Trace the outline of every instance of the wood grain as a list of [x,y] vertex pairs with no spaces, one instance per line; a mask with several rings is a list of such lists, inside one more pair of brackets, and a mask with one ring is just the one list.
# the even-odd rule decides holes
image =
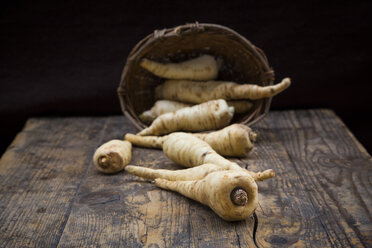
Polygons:
[[[252,240],[253,218],[238,222],[227,222],[222,220],[207,207],[173,192],[159,189],[150,182],[122,172],[114,175],[105,175],[97,171],[91,161],[95,149],[108,140],[122,137],[127,132],[136,132],[125,117],[95,118],[31,119],[3,156],[0,163],[0,247],[20,246],[27,247],[241,247],[255,247]],[[273,168],[277,177],[259,183],[259,207],[256,212],[259,220],[257,239],[259,247],[372,247],[372,225],[372,186],[372,161],[370,156],[333,112],[328,110],[272,112],[253,128],[259,132],[259,140],[248,158],[233,160],[245,167],[255,171]],[[154,168],[182,169],[163,155],[162,151],[134,147],[131,164]]]
[[107,121],[103,118],[71,118],[69,119],[32,119],[27,122],[23,131],[18,135],[2,157],[0,163],[0,247],[52,247],[57,245],[60,237],[70,213],[73,201],[89,163],[94,146],[101,140],[103,125]]
[[255,150],[251,161],[260,165],[260,160],[273,165],[277,174],[276,179],[267,182],[270,188],[260,188],[261,202],[258,213],[262,227],[258,233],[259,243],[265,247],[276,246],[337,247],[367,247],[371,245],[372,230],[371,223],[371,180],[372,173],[371,158],[350,133],[342,122],[330,111],[303,111],[275,112],[257,126],[260,133],[270,133],[270,136],[262,135],[258,145]]
[[[154,184],[123,172],[109,176],[98,173],[92,165],[80,190],[58,247],[106,246],[119,247],[236,247],[239,243],[239,238],[235,231],[235,224],[226,222],[221,219],[208,208],[200,204],[175,193],[158,189]],[[183,168],[170,161],[160,150],[133,148],[132,164],[156,168],[179,169]],[[128,131],[135,131],[129,129],[124,132],[118,127],[123,126],[123,121],[109,119],[110,127],[104,135],[106,140],[121,136]],[[249,232],[252,228],[252,220],[243,221]],[[219,230],[224,230],[222,235]],[[253,241],[247,241],[252,245]]]

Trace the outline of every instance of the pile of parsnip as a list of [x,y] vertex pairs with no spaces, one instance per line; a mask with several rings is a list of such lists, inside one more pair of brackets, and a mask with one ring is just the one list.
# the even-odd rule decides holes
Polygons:
[[[281,83],[270,86],[261,86],[250,84],[239,84],[232,82],[214,81],[217,77],[221,62],[209,55],[203,55],[197,58],[178,63],[163,64],[146,59],[141,60],[140,66],[157,76],[165,79],[164,83],[158,86],[155,91],[155,96],[158,100],[151,109],[142,113],[140,117],[143,121],[151,124],[136,135],[127,133],[124,140],[112,140],[104,144],[96,150],[93,159],[98,170],[104,173],[115,173],[124,169],[130,173],[145,178],[154,180],[156,185],[161,188],[178,192],[183,195],[207,205],[218,215],[225,220],[230,221],[242,220],[253,214],[258,205],[258,188],[255,182],[274,177],[275,173],[271,168],[260,173],[249,171],[223,157],[246,157],[252,149],[258,135],[248,127],[241,124],[233,124],[228,126],[235,113],[243,113],[249,111],[253,105],[251,101],[274,96],[290,86],[290,78],[284,78]],[[181,170],[154,169],[130,165],[132,145],[150,148],[162,149],[165,155],[174,162],[189,168]],[[208,130],[217,130],[207,133],[194,133]]]

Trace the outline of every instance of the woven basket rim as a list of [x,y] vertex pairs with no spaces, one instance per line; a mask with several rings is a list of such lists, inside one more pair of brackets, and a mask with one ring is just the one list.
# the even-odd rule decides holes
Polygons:
[[[158,30],[154,30],[154,32],[148,35],[137,43],[130,52],[123,70],[121,76],[120,82],[117,91],[120,101],[122,111],[126,117],[130,120],[137,130],[141,130],[147,126],[140,121],[138,117],[134,112],[130,105],[130,101],[127,99],[125,87],[126,84],[125,77],[133,64],[142,50],[156,42],[160,39],[163,39],[174,36],[180,36],[185,33],[192,32],[201,32],[215,30],[223,31],[232,35],[239,40],[240,43],[244,45],[259,61],[261,63],[265,73],[261,81],[267,81],[267,85],[272,85],[274,81],[274,71],[269,65],[268,60],[264,52],[253,44],[246,38],[230,28],[222,25],[209,23],[200,23],[197,22],[193,23],[189,23],[171,28],[166,28]],[[252,125],[263,119],[269,111],[272,99],[272,97],[265,99],[265,104],[260,104],[248,118],[241,122],[243,124],[247,124]],[[265,105],[264,109],[261,108]]]

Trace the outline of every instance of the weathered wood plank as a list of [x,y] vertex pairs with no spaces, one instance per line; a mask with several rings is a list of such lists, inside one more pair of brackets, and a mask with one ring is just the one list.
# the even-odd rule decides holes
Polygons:
[[[261,246],[271,246],[266,243],[279,246],[291,244],[295,246],[303,246],[364,247],[371,246],[372,229],[371,220],[371,185],[372,167],[371,158],[350,133],[344,125],[332,112],[323,110],[305,111],[272,112],[267,119],[257,125],[260,131],[271,133],[272,137],[265,142],[277,143],[275,149],[269,148],[270,152],[260,155],[260,157],[276,153],[282,154],[278,162],[274,162],[277,178],[266,183],[270,185],[267,193],[260,188],[261,196],[261,207],[262,214],[266,218],[260,218],[262,224],[258,235]],[[263,142],[259,142],[255,151],[258,154],[264,151]],[[258,160],[252,158],[250,162]]]
[[[235,247],[239,245],[239,238],[235,231],[235,224],[223,221],[208,208],[176,193],[158,189],[155,185],[124,172],[109,176],[98,173],[91,163],[86,179],[81,187],[65,230],[58,247],[106,246],[115,247]],[[145,149],[135,147],[133,153],[131,164],[156,168],[179,169],[183,168],[170,161],[160,150]],[[121,137],[127,132],[135,132],[129,125],[123,125],[122,121],[109,119],[103,140]],[[252,221],[248,220],[240,224],[252,226]],[[120,130],[120,126],[127,126],[128,130]]]
[[51,247],[56,246],[61,235],[70,212],[74,197],[88,166],[95,143],[99,142],[103,127],[106,120],[102,118],[68,118],[70,119],[62,118],[58,119],[30,119],[23,130],[17,136],[0,160],[0,247]]
[[[123,172],[113,175],[105,175],[98,172],[91,161],[95,148],[108,140],[116,138],[121,139],[126,132],[136,132],[125,117],[110,117],[106,118],[87,118],[47,119],[29,124],[14,142],[0,162],[0,246],[119,247],[255,247],[252,239],[253,219],[237,222],[227,222],[222,220],[207,207],[173,192],[157,189],[154,184]],[[259,220],[257,240],[260,247],[371,247],[372,228],[371,213],[372,200],[371,173],[372,166],[371,157],[355,139],[342,122],[331,111],[317,110],[313,111],[293,111],[271,112],[268,117],[254,127],[260,132],[259,139],[249,158],[233,160],[252,170],[275,169],[277,176],[273,179],[259,183],[260,207],[256,210]],[[155,168],[179,169],[183,168],[171,162],[160,150],[134,148],[132,164]]]
[[[259,227],[257,233],[257,241],[260,247],[268,247],[291,246],[298,247],[315,245],[313,247],[326,247],[328,244],[324,238],[314,236],[318,241],[313,243],[312,236],[305,238],[307,242],[301,241],[304,237],[306,230],[305,226],[312,222],[311,217],[315,215],[308,200],[304,197],[304,193],[301,189],[301,183],[296,175],[296,171],[292,167],[286,151],[282,145],[280,140],[276,137],[274,131],[264,128],[264,124],[260,122],[260,127],[257,127],[260,134],[259,139],[254,149],[248,159],[242,159],[241,164],[251,170],[258,171],[271,168],[275,170],[276,174],[275,178],[259,183],[259,194],[260,206],[256,212],[259,219]],[[251,236],[245,234],[245,229],[237,229],[238,233],[240,233],[243,240],[250,240]],[[323,228],[319,222],[312,224],[313,228]],[[306,215],[301,214],[301,210],[306,211]]]

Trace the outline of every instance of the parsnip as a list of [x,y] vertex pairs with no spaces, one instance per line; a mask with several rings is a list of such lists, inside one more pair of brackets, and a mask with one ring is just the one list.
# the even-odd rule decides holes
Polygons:
[[281,83],[269,86],[262,86],[251,84],[238,84],[233,82],[215,81],[202,82],[183,80],[169,80],[155,88],[155,95],[157,99],[163,99],[179,101],[190,103],[200,103],[215,99],[223,99],[227,100],[246,99],[255,100],[274,96],[289,87],[291,83],[290,78],[284,78]]
[[190,107],[180,109],[174,112],[164,114],[155,119],[149,127],[142,130],[138,135],[161,135],[180,130],[187,131],[200,131],[218,129],[227,126],[232,118],[234,113],[234,108],[227,105],[226,101],[220,99],[218,100],[214,100]]
[[190,107],[193,105],[176,101],[164,100],[158,100],[151,109],[143,112],[139,117],[142,121],[147,122],[151,122],[156,118],[161,115],[166,113],[173,112],[186,107]]
[[[168,135],[163,138],[161,137],[141,137],[134,135],[128,134],[124,137],[135,144],[155,148],[162,148],[164,153],[168,158],[177,163],[186,167],[193,167],[205,164],[213,164],[222,170],[240,170],[248,172],[256,181],[260,181],[274,177],[275,175],[274,171],[270,169],[262,172],[255,173],[242,168],[237,164],[226,159],[217,153],[209,144],[193,135],[188,133],[177,132]],[[201,175],[205,175],[203,170],[198,169],[194,171],[201,172]]]
[[246,113],[253,108],[253,103],[249,101],[245,100],[230,100],[232,101],[227,101],[227,103],[230,107],[234,107],[235,113],[237,114],[241,114]]
[[[149,179],[154,179],[159,178],[166,179],[170,181],[179,181],[198,180],[202,179],[211,173],[218,171],[226,171],[226,168],[213,164],[204,164],[198,166],[186,169],[176,170],[154,169],[138,166],[129,165],[125,167],[125,170],[130,173],[137,176]],[[274,171],[271,169],[266,170],[262,172],[255,172],[240,168],[235,169],[240,170],[251,175],[255,181],[262,181],[274,177],[275,175]]]
[[254,132],[248,127],[242,124],[233,124],[218,131],[207,133],[198,133],[192,134],[208,143],[215,151],[221,155],[226,156],[239,156],[237,157],[247,156],[253,147],[253,143],[256,139],[256,133]]
[[118,172],[124,169],[125,166],[128,165],[131,159],[131,150],[132,146],[130,142],[126,141],[118,140],[112,140],[106,143],[105,143],[98,148],[95,152],[93,157],[93,161],[95,165],[98,170],[104,173],[108,173],[109,174]]
[[[190,134],[184,133],[173,133],[167,136],[169,137],[163,142],[163,151],[168,158],[177,163],[186,167],[193,167],[205,164],[214,164],[225,170],[234,170],[247,171],[239,166],[239,165],[226,159],[214,151],[209,144]],[[259,181],[270,178],[275,176],[274,170],[268,170],[263,172],[253,174],[250,172],[255,179],[255,180]]]
[[213,211],[223,219],[229,221],[234,221],[246,219],[255,211],[258,205],[258,188],[253,178],[247,173],[239,171],[217,171],[207,175],[204,179],[200,180],[184,181],[171,181],[164,179],[155,179],[156,186],[165,189],[175,191],[187,197],[195,200],[210,207]]
[[[168,135],[166,139],[164,139],[160,142],[158,142],[158,146],[163,148],[164,154],[170,159],[178,164],[182,165],[186,167],[193,167],[205,164],[213,164],[224,170],[240,170],[247,171],[239,166],[239,165],[226,159],[217,153],[212,148],[209,144],[202,140],[192,135],[192,134],[177,132]],[[267,171],[256,173],[248,171],[257,181],[259,181],[270,178],[275,176],[274,170],[265,170]]]
[[[193,133],[191,134],[203,140],[209,144],[218,154],[225,156],[247,156],[253,147],[253,142],[256,138],[256,133],[252,131],[249,127],[241,124],[234,124],[220,130],[212,132],[206,133]],[[162,148],[164,142],[169,136],[164,136],[160,137],[156,136],[144,136],[134,135],[129,133],[125,135],[125,140],[127,140],[133,144],[139,146],[151,148]]]
[[[156,101],[153,107],[149,110],[144,111],[139,117],[142,121],[146,123],[150,123],[156,118],[164,113],[173,112],[186,107],[190,107],[193,105],[176,101],[166,100],[159,100],[157,101]],[[234,107],[234,113],[239,114],[248,112],[252,107],[254,105],[250,102],[245,100],[237,100],[233,101],[227,101],[227,103],[230,107]]]
[[134,134],[128,133],[126,133],[124,139],[129,142],[136,146],[149,148],[153,148],[162,149],[165,139],[168,138],[168,135],[162,136],[142,136]]
[[248,171],[247,170],[217,154],[207,143],[190,134],[184,133],[172,133],[164,139],[162,145],[164,153],[172,160],[187,167],[193,167],[188,169],[175,171],[160,169],[157,170],[130,165],[125,168],[127,172],[150,179],[155,179],[155,184],[161,188],[175,191],[185,196],[207,205],[224,220],[233,221],[245,219],[253,213],[257,207],[258,203],[258,189],[255,181],[266,179],[275,176],[272,170],[257,173]]
[[188,133],[176,132],[168,135],[166,139],[162,140],[159,144],[162,148],[165,155],[173,161],[177,163],[186,167],[191,167],[198,166],[203,164],[210,163],[218,165],[225,169],[242,168],[238,165],[224,158],[218,154],[213,150],[209,144],[198,138]]
[[126,171],[134,175],[148,179],[152,179],[153,180],[157,178],[161,178],[173,181],[197,180],[202,179],[207,175],[213,172],[217,171],[226,170],[222,167],[218,166],[214,164],[205,164],[187,169],[177,170],[157,169],[145,168],[147,167],[129,165],[125,167]]
[[209,55],[203,55],[203,56],[178,63],[168,63],[166,64],[160,63],[146,59],[143,59],[140,64],[144,68],[152,73],[157,76],[168,79],[177,79],[200,80],[212,80],[217,78],[218,72],[218,64],[214,57]]
[[208,163],[214,164],[220,166],[225,169],[232,169],[241,168],[240,166],[226,159],[214,151],[209,144],[190,134],[178,132],[170,134],[167,139],[163,142],[163,151],[168,158],[177,163],[186,167],[192,167],[197,166]]

